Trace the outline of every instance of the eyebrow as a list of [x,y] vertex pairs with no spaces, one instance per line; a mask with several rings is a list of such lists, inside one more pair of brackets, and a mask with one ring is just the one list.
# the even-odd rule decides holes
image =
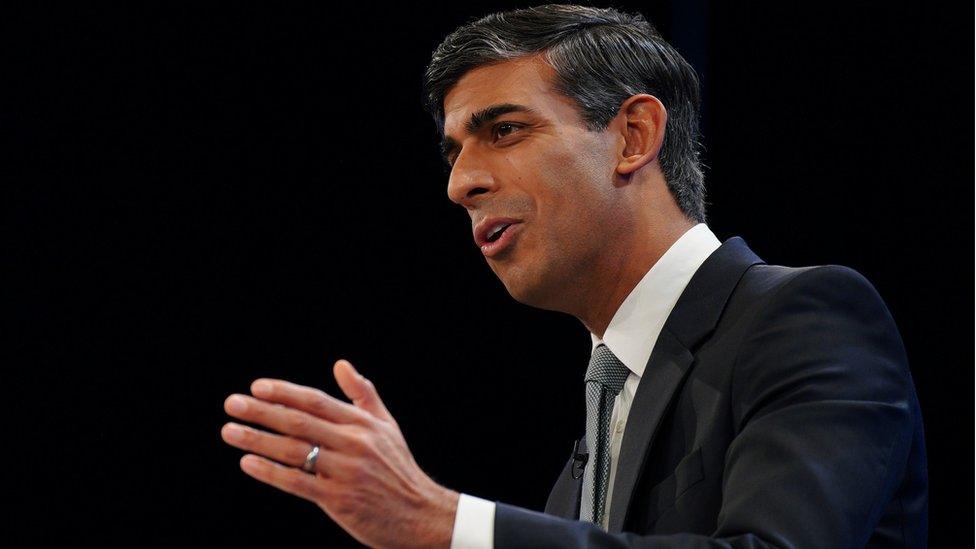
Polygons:
[[[477,132],[486,125],[499,117],[509,113],[518,112],[530,114],[537,114],[535,110],[527,106],[518,104],[508,103],[502,103],[489,106],[472,114],[470,118],[465,124],[465,130],[468,135],[473,134]],[[442,156],[446,164],[450,165],[449,157],[452,152],[460,148],[458,142],[450,137],[444,135],[440,146]]]

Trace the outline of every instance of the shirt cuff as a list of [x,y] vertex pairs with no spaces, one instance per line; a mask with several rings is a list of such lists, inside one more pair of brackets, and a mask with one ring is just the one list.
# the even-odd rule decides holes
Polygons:
[[461,493],[459,499],[455,519],[450,549],[493,549],[494,519],[496,506],[494,502]]

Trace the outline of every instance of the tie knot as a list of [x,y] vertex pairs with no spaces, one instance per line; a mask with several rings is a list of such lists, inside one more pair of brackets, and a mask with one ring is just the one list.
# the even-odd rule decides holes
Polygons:
[[594,381],[600,383],[615,395],[620,393],[629,374],[629,370],[609,349],[606,345],[601,343],[594,349],[585,378],[586,382]]

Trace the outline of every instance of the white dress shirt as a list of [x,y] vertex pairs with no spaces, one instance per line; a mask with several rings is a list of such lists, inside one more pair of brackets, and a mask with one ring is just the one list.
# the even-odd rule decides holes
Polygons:
[[[646,273],[616,311],[607,328],[602,339],[591,333],[592,350],[602,342],[631,371],[620,394],[615,398],[611,418],[611,447],[609,484],[602,527],[607,530],[618,455],[632,401],[658,336],[679,297],[696,271],[709,255],[720,246],[720,242],[704,223],[699,223],[684,233]],[[450,549],[491,549],[493,545],[495,502],[461,493],[458,505]]]

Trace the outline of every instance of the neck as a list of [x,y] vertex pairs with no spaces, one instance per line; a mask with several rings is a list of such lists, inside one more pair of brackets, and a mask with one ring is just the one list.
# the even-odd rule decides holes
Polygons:
[[588,292],[588,298],[576,316],[590,332],[602,339],[611,320],[624,301],[644,276],[674,243],[688,230],[697,224],[683,216],[663,225],[651,224],[648,230],[637,232],[635,238],[608,258],[604,266],[597,275],[593,285],[594,291]]

